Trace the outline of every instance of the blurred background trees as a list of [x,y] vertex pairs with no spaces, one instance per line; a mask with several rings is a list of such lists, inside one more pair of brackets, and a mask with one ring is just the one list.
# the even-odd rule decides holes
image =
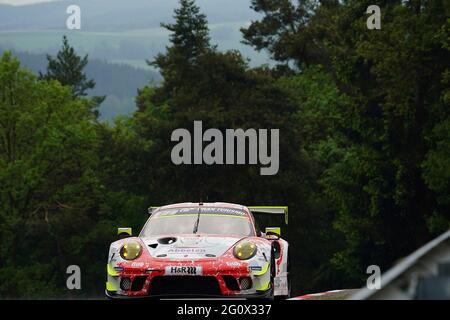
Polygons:
[[[252,69],[238,51],[219,51],[210,39],[206,18],[193,1],[181,0],[172,23],[163,26],[172,32],[167,50],[148,62],[159,69],[164,81],[159,85],[150,84],[138,90],[134,115],[118,117],[113,124],[98,123],[91,111],[92,101],[61,85],[61,81],[40,79],[20,67],[19,62],[6,52],[0,61],[0,297],[59,297],[68,293],[65,288],[65,267],[70,264],[80,264],[83,273],[82,292],[71,295],[100,296],[103,290],[105,261],[109,242],[114,240],[115,226],[133,226],[136,233],[147,218],[146,208],[180,201],[226,201],[250,205],[289,205],[290,225],[282,230],[291,243],[294,295],[306,292],[363,286],[368,265],[377,264],[384,269],[449,227],[450,145],[450,8],[446,1],[381,1],[382,30],[367,30],[365,12],[370,1],[291,1],[288,0],[252,0],[252,7],[261,17],[242,30],[244,42],[270,53],[276,64]],[[194,120],[202,120],[205,128],[280,128],[280,170],[276,177],[259,176],[259,166],[174,166],[169,156],[173,145],[169,139],[174,128],[191,128]],[[86,78],[64,85],[79,86]]]

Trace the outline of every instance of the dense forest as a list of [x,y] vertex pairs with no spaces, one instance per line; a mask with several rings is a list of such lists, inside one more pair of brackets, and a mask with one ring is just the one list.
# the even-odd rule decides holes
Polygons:
[[[0,63],[0,298],[101,297],[104,287],[105,267],[109,243],[115,240],[115,227],[130,226],[138,230],[147,218],[146,207],[185,201],[223,201],[251,205],[289,205],[290,220],[287,235],[291,246],[294,294],[333,289],[359,287],[365,283],[367,266],[377,264],[383,270],[450,227],[450,2],[443,0],[378,0],[382,15],[382,30],[368,30],[366,8],[373,3],[365,0],[329,1],[252,0],[251,5],[260,18],[242,29],[243,41],[259,50],[268,52],[276,64],[252,69],[238,51],[219,51],[210,38],[207,19],[192,0],[181,0],[172,24],[162,25],[172,33],[167,49],[147,62],[160,71],[163,81],[159,84],[150,83],[140,89],[136,97],[136,112],[129,116],[118,117],[113,124],[102,123],[97,116],[98,99],[80,93],[79,88],[92,88],[96,81],[83,74],[84,61],[69,47],[49,59],[47,73],[38,77],[23,67],[10,52],[3,53]],[[207,128],[275,128],[280,130],[280,170],[277,176],[259,176],[259,166],[244,165],[212,166],[174,166],[170,160],[172,130],[179,128],[192,128],[193,120],[201,120]],[[69,292],[65,287],[67,265],[80,265],[82,272],[82,290]]]

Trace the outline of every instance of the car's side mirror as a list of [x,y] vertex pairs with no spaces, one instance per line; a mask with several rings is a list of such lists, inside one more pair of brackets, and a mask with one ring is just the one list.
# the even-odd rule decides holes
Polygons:
[[277,239],[279,239],[281,236],[281,228],[279,227],[266,227],[265,229],[265,233],[266,237],[273,237]]
[[130,227],[123,228],[122,226],[122,228],[118,228],[117,234],[121,240],[122,239],[125,238],[133,236],[132,235],[132,228]]

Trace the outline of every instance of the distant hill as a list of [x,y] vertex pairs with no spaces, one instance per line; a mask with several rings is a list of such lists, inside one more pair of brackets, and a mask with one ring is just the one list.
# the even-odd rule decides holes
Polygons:
[[[169,39],[169,33],[164,29],[160,27],[160,22],[172,22],[173,11],[178,5],[178,0],[62,0],[53,2],[22,6],[0,5],[0,47],[38,54],[46,53],[55,54],[60,47],[62,36],[67,35],[72,45],[81,53],[89,53],[91,59],[97,59],[123,63],[138,67],[145,68],[145,59],[151,59],[160,52],[164,51]],[[249,59],[252,67],[271,62],[267,54],[256,52],[252,47],[242,44],[242,36],[240,29],[252,20],[256,20],[258,16],[250,7],[250,0],[196,0],[203,12],[207,15],[211,31],[212,44],[218,45],[219,50],[237,49]],[[68,15],[66,11],[67,7],[75,3],[81,7],[81,30],[68,30],[65,25]]]
[[[81,7],[82,21],[82,27],[84,31],[132,30],[158,27],[162,21],[170,21],[173,14],[173,9],[177,6],[178,0],[76,0],[64,0],[59,1],[23,6],[0,5],[0,30],[55,29],[65,28],[65,23],[68,16],[65,11],[69,5],[75,4]],[[214,24],[232,22],[249,21],[257,17],[255,12],[250,9],[250,0],[198,0],[197,2],[208,17],[209,23]]]
[[[102,120],[111,121],[115,116],[133,113],[135,109],[134,99],[137,94],[137,90],[150,83],[156,83],[162,80],[158,72],[151,71],[135,68],[128,65],[122,64],[109,63],[101,60],[94,59],[90,60],[86,68],[86,73],[89,78],[93,78],[96,82],[96,88],[88,93],[91,95],[106,95],[107,98],[100,108],[101,116]],[[44,72],[47,66],[46,54],[32,54],[24,52],[13,51],[13,55],[20,59],[22,65],[38,75],[39,71]],[[0,55],[4,52],[0,47]]]
[[[169,39],[169,33],[159,26],[161,22],[171,22],[174,8],[178,7],[178,0],[63,0],[52,2],[23,6],[0,5],[0,49],[12,50],[24,65],[36,73],[46,68],[46,54],[55,55],[61,45],[62,36],[67,34],[70,44],[81,54],[89,54],[89,64],[86,69],[88,76],[96,81],[97,85],[91,95],[107,95],[108,97],[101,107],[101,119],[110,120],[117,115],[131,113],[135,108],[134,100],[137,89],[151,82],[160,80],[159,74],[147,67],[144,60],[151,59],[160,52],[164,52]],[[256,20],[258,16],[250,7],[250,0],[197,0],[197,4],[207,16],[210,25],[212,42],[221,50],[237,49],[250,60],[250,65],[255,66],[271,62],[267,54],[257,52],[251,47],[243,45],[240,28],[252,20]],[[81,30],[67,30],[65,24],[68,16],[66,12],[67,6],[77,4],[81,7],[82,26]]]

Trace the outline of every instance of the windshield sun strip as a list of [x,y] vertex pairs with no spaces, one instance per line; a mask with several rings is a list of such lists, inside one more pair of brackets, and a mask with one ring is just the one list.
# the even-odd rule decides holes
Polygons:
[[[173,218],[174,217],[196,217],[199,215],[197,214],[175,214],[171,215],[167,215],[157,216],[151,217],[151,219]],[[201,213],[200,215],[202,216],[217,217],[228,217],[245,219],[249,219],[248,217],[244,216],[239,216],[224,214],[205,214]]]

